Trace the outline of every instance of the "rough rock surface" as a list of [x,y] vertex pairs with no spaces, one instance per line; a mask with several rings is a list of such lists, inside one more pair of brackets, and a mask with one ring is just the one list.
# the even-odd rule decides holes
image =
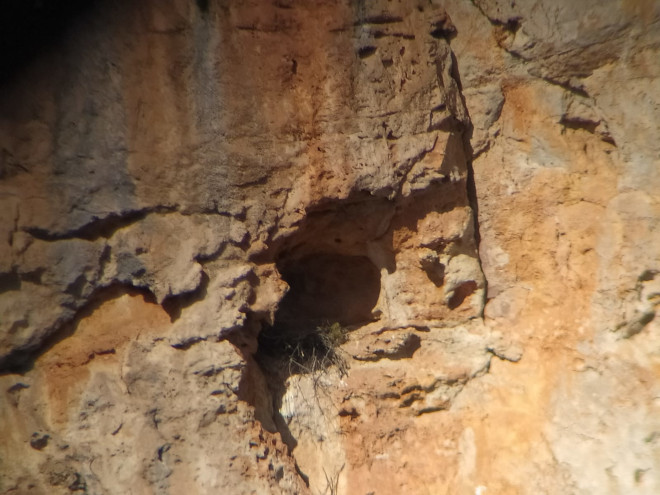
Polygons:
[[[660,325],[655,318],[660,302],[660,64],[660,7],[654,1],[445,0],[437,2],[247,1],[98,1],[71,18],[55,44],[3,77],[0,95],[0,454],[0,493],[436,493],[660,493]],[[309,334],[324,328],[340,328],[344,337],[325,370],[309,364]],[[300,335],[299,344],[269,345],[285,335]]]

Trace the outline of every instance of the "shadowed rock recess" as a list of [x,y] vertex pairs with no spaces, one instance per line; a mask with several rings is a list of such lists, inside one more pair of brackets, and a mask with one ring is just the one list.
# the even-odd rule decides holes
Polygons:
[[660,182],[660,5],[652,0],[524,1],[174,0],[68,2],[66,6],[47,1],[0,2],[0,439],[0,493],[15,494],[473,494],[660,493]]

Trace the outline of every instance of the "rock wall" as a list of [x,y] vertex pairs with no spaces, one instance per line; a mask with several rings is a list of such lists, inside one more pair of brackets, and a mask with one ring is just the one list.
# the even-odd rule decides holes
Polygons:
[[[516,366],[497,361],[475,395],[485,403],[475,418],[467,421],[474,434],[475,464],[470,479],[497,493],[654,493],[658,491],[658,371],[658,268],[660,264],[658,182],[659,151],[657,140],[660,94],[658,56],[660,6],[655,2],[516,2],[514,8],[507,2],[446,3],[460,34],[452,44],[460,64],[466,99],[474,124],[475,168],[481,237],[480,256],[489,287],[484,321],[510,337],[524,349],[524,357]],[[488,457],[495,447],[499,454]]]
[[481,493],[659,493],[660,481],[660,337],[655,317],[660,298],[659,124],[660,120],[660,7],[654,1],[551,1],[445,0],[436,2],[248,1],[97,1],[72,15],[50,46],[7,71],[0,94],[0,473],[1,493]]

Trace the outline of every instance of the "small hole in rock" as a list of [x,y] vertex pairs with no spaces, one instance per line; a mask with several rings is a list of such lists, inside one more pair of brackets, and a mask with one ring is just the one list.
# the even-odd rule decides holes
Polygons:
[[362,59],[366,58],[372,55],[376,52],[377,48],[373,46],[365,46],[358,49],[358,56]]
[[197,5],[200,11],[204,13],[208,12],[209,8],[209,1],[207,0],[196,0]]
[[280,260],[277,267],[290,288],[280,304],[273,325],[263,329],[259,336],[257,359],[264,368],[280,367],[280,372],[287,374],[313,372],[335,365],[341,368],[341,362],[334,350],[346,341],[351,327],[367,323],[373,319],[372,311],[377,302],[380,291],[380,273],[367,257],[323,253],[308,255],[298,258]]
[[454,293],[448,302],[448,307],[453,310],[459,307],[464,301],[468,296],[472,295],[477,288],[477,285],[475,281],[468,281],[463,283],[455,289]]

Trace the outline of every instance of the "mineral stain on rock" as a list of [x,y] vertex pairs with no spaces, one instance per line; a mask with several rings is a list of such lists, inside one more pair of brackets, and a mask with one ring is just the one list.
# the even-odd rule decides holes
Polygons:
[[658,158],[660,10],[654,2],[449,0],[444,2],[326,1],[99,1],[61,4],[52,1],[5,3],[0,28],[0,492],[6,493],[577,493],[658,493],[659,370],[660,218]]

